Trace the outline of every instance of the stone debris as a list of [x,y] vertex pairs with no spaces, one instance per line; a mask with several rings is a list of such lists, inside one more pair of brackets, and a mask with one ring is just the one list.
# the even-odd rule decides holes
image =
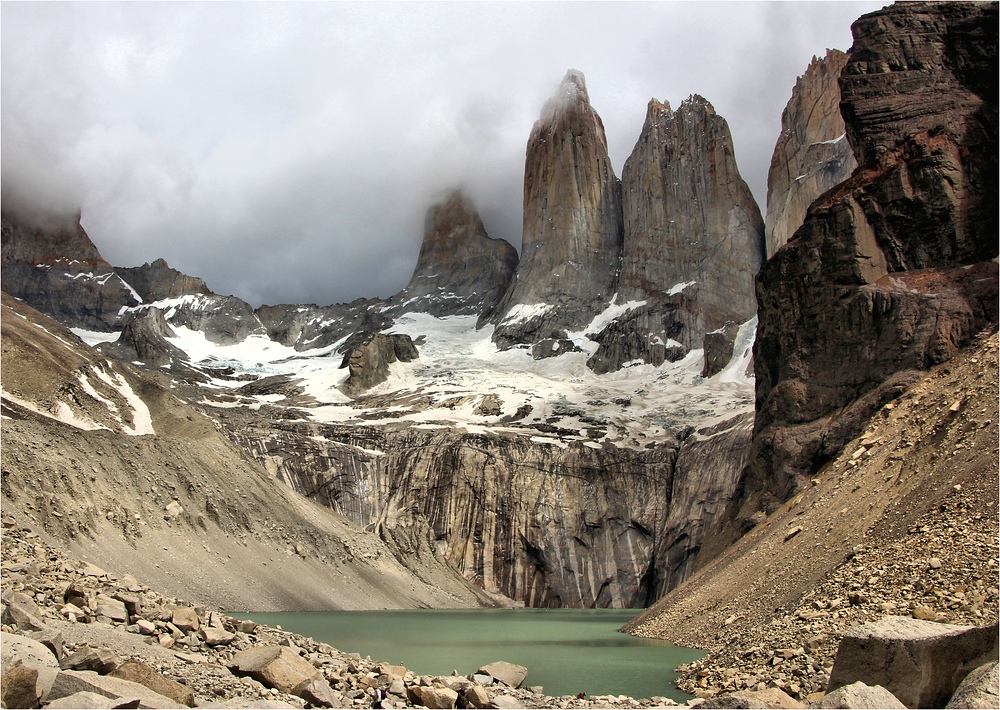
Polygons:
[[946,706],[946,708],[957,708],[994,709],[1000,706],[1000,674],[998,674],[998,662],[994,661],[976,668],[961,683]]
[[[374,661],[298,635],[243,620],[156,593],[128,575],[119,578],[82,563],[66,560],[53,548],[40,544],[36,534],[15,524],[5,527],[2,551],[6,582],[2,597],[2,700],[5,707],[102,708],[150,707],[163,708],[298,708],[309,707],[400,708],[418,706],[433,708],[628,708],[676,706],[669,698],[544,696],[540,687],[521,688],[529,669],[498,660],[467,676],[420,676],[401,665]],[[37,566],[36,574],[6,576],[7,569],[24,564]]]

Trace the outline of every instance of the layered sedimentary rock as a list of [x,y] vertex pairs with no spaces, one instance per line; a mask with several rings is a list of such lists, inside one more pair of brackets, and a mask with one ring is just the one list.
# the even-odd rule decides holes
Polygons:
[[4,213],[2,219],[2,278],[4,290],[70,326],[99,331],[110,331],[117,323],[121,307],[137,305],[141,299],[113,270],[110,264],[105,261],[81,225],[80,214],[29,221],[13,213]]
[[489,316],[508,287],[518,263],[517,250],[504,240],[490,238],[472,201],[459,190],[453,190],[440,202],[430,207],[426,215],[423,240],[415,269],[406,288],[390,300],[408,310],[427,312],[437,316],[466,315]]
[[850,146],[840,108],[839,75],[849,59],[846,53],[831,48],[822,59],[814,57],[803,75],[799,77],[782,115],[782,130],[775,147],[768,176],[767,214],[765,227],[767,256],[772,256],[792,235],[802,223],[809,205],[823,193],[849,178],[857,164]]
[[855,41],[840,80],[843,113],[852,147],[861,164],[854,176],[813,204],[795,237],[763,266],[757,281],[759,317],[756,346],[756,415],[754,448],[744,490],[744,517],[757,507],[768,507],[796,492],[801,480],[854,436],[870,414],[905,387],[908,371],[925,369],[950,358],[981,329],[997,325],[997,104],[996,100],[997,4],[930,4],[898,4],[860,18],[853,26]]
[[606,305],[614,294],[622,241],[620,185],[609,160],[603,122],[590,104],[583,74],[570,69],[534,126],[527,145],[524,182],[524,208],[521,258],[514,279],[490,320],[497,324],[493,340],[502,350],[520,344],[537,345],[535,355],[563,351],[550,345],[567,341],[567,332],[585,327]]
[[596,340],[602,344],[590,362],[596,372],[607,372],[636,359],[656,365],[682,357],[687,350],[701,348],[705,334],[730,322],[741,323],[752,317],[756,309],[753,279],[763,259],[763,222],[750,190],[738,172],[728,125],[705,98],[694,94],[673,111],[668,103],[651,100],[640,136],[622,172],[624,236],[621,273],[618,284],[619,299],[645,301],[645,305],[623,316]]

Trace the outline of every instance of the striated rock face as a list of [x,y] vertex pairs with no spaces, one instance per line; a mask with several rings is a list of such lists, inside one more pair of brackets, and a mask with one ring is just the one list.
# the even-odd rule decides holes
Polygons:
[[674,113],[667,102],[650,101],[641,134],[623,170],[622,185],[625,234],[619,292],[625,299],[640,298],[670,292],[673,288],[694,280],[700,313],[693,314],[699,322],[688,327],[697,332],[691,339],[699,344],[704,332],[721,327],[729,319],[740,323],[752,317],[755,310],[753,280],[763,258],[763,224],[758,207],[737,168],[728,124],[702,96],[694,95],[685,100]]
[[620,185],[610,162],[602,120],[591,106],[582,73],[570,70],[534,125],[527,147],[524,183],[524,214],[521,258],[514,280],[489,321],[497,324],[493,341],[503,350],[519,344],[565,341],[568,330],[582,329],[604,308],[614,294],[622,243]]
[[849,178],[857,164],[849,142],[840,109],[839,75],[849,59],[846,53],[831,48],[822,59],[814,57],[804,74],[798,78],[791,97],[782,114],[782,130],[775,147],[768,176],[767,214],[765,227],[767,257],[773,256],[801,225],[808,207],[818,196]]
[[170,267],[164,259],[158,259],[153,262],[136,267],[115,267],[115,272],[136,290],[144,302],[152,302],[187,295],[199,294],[208,295],[213,293],[202,279],[190,276]]
[[803,224],[792,240],[764,265],[757,281],[759,320],[756,345],[756,416],[754,448],[745,489],[745,515],[758,506],[769,507],[795,493],[801,481],[854,436],[870,415],[905,386],[906,370],[924,370],[951,357],[981,329],[997,325],[997,111],[995,81],[997,50],[997,5],[956,3],[936,4],[904,3],[862,17],[854,25],[855,42],[840,81],[847,134],[862,165],[853,177],[812,205]]
[[682,357],[688,350],[701,348],[704,335],[730,322],[742,323],[752,317],[756,310],[753,281],[763,259],[763,221],[750,191],[737,170],[728,124],[703,97],[695,95],[684,101],[675,113],[666,102],[650,101],[643,130],[622,172],[624,235],[622,266],[617,293],[626,300],[644,300],[646,305],[621,318],[596,340],[602,344],[591,360],[596,372],[619,369],[624,363],[637,359],[656,365]]
[[407,309],[427,312],[437,316],[466,315],[489,316],[507,289],[518,263],[517,251],[506,241],[489,237],[472,201],[456,189],[441,202],[430,207],[426,216],[423,241],[415,270],[406,288],[390,300]]
[[6,292],[49,314],[69,326],[98,331],[109,331],[116,325],[121,307],[140,303],[138,296],[113,270],[110,264],[104,260],[80,223],[80,214],[68,218],[50,219],[43,224],[29,223],[21,220],[17,215],[4,213],[2,217],[2,283]]

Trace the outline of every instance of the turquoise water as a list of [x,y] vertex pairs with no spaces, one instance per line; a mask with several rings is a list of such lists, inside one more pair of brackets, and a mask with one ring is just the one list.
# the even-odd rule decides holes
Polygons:
[[426,675],[450,675],[453,670],[464,676],[493,661],[504,660],[529,668],[525,686],[542,685],[547,695],[573,695],[582,692],[592,695],[622,694],[637,698],[663,696],[682,701],[690,697],[673,686],[674,667],[701,657],[704,653],[656,640],[636,638],[616,631],[641,610],[511,609],[475,609],[471,610],[430,610],[232,614],[240,619],[248,619],[325,642],[344,652],[358,653],[378,661],[401,664],[416,673]]

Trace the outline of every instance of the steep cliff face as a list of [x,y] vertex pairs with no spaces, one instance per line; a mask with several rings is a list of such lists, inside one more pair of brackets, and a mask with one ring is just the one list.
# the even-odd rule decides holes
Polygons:
[[765,230],[767,256],[771,257],[792,235],[802,223],[809,205],[823,193],[846,180],[857,166],[840,110],[839,75],[849,59],[846,53],[831,48],[823,58],[814,58],[803,75],[798,78],[789,101],[782,114],[782,129],[774,150],[768,175],[767,213]]
[[871,414],[906,385],[908,370],[922,370],[950,358],[982,328],[997,326],[997,109],[996,105],[997,5],[904,3],[862,17],[854,25],[855,42],[840,82],[847,133],[861,166],[854,176],[811,206],[804,223],[791,240],[766,263],[757,279],[759,323],[756,345],[756,416],[754,446],[744,493],[744,516],[759,506],[768,507],[796,492],[801,480],[852,438]]
[[551,348],[552,343],[567,343],[567,331],[581,329],[603,310],[614,294],[622,243],[621,200],[620,185],[609,160],[603,122],[590,104],[583,74],[570,70],[534,125],[527,147],[524,182],[524,208],[521,258],[514,279],[489,321],[497,324],[493,341],[503,350],[522,343],[535,346],[537,356],[563,352],[565,348]]
[[164,259],[157,259],[151,263],[147,263],[137,267],[115,267],[115,272],[136,290],[144,302],[149,302],[189,295],[199,294],[206,295],[212,294],[206,283],[200,278],[190,276],[170,267]]
[[479,316],[489,316],[507,289],[518,263],[517,250],[504,240],[490,238],[472,201],[459,190],[453,190],[445,199],[429,208],[426,216],[423,240],[415,269],[406,288],[390,300],[411,310],[427,312],[437,316],[473,314]]
[[622,267],[617,290],[621,298],[646,302],[622,317],[594,339],[601,343],[590,364],[597,373],[615,370],[636,359],[655,365],[682,357],[688,350],[702,348],[704,335],[729,323],[741,323],[752,317],[756,308],[752,281],[763,259],[763,225],[758,207],[737,168],[728,124],[703,97],[695,95],[684,101],[676,111],[655,99],[649,102],[644,128],[625,166],[622,179],[624,234]]
[[2,282],[5,291],[69,325],[89,330],[109,331],[117,324],[121,307],[138,305],[142,301],[131,287],[115,274],[110,264],[104,260],[80,223],[80,215],[27,222],[17,215],[5,213],[2,218]]

